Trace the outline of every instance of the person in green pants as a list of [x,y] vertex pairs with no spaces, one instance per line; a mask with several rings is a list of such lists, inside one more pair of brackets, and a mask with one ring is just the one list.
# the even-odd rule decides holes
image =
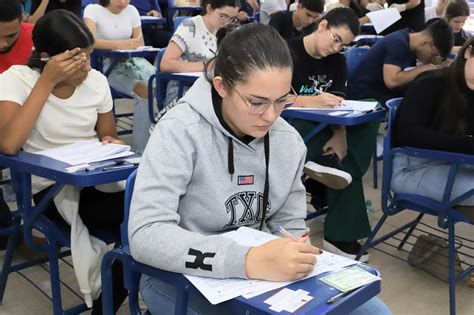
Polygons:
[[[366,209],[362,181],[362,177],[369,167],[375,144],[375,140],[379,125],[378,121],[373,122],[349,127],[331,125],[321,131],[307,142],[308,151],[305,172],[311,178],[323,183],[328,187],[323,190],[311,191],[310,179],[306,181],[307,190],[312,193],[314,198],[325,197],[330,210],[325,220],[324,237],[324,247],[330,251],[354,259],[361,247],[358,240],[371,234]],[[359,25],[357,17],[350,8],[338,8],[328,12],[320,22],[317,29],[312,33],[302,38],[288,40],[294,63],[292,86],[298,95],[294,107],[336,107],[345,99],[347,70],[345,56],[339,52],[359,34]],[[303,137],[318,125],[314,122],[298,120],[293,125]],[[369,257],[365,252],[360,261],[367,261]]]

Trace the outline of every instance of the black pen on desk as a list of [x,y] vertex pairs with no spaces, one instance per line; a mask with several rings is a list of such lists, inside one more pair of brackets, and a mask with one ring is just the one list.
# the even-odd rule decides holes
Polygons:
[[359,287],[352,289],[345,292],[342,292],[332,297],[327,300],[327,304],[332,304],[349,295],[358,289]]
[[106,171],[117,170],[129,168],[137,166],[134,164],[126,164],[124,165],[119,165],[107,167],[105,167],[101,170]]

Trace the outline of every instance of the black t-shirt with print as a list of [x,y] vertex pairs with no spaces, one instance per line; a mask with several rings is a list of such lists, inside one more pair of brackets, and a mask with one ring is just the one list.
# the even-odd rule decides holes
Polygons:
[[290,48],[294,66],[293,72],[292,85],[298,95],[306,95],[310,96],[319,94],[322,92],[326,92],[345,97],[346,91],[347,69],[345,57],[342,53],[335,54],[319,59],[315,59],[306,52],[303,42],[303,37],[297,39],[289,40],[288,44]]

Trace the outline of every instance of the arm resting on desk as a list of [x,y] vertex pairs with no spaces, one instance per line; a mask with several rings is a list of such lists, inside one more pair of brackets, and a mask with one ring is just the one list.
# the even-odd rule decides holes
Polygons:
[[179,46],[174,42],[170,41],[167,47],[160,64],[160,70],[163,72],[195,72],[204,71],[204,66],[203,62],[190,62],[182,60],[181,57],[183,54],[183,52]]
[[341,105],[341,103],[344,99],[343,98],[329,93],[324,92],[320,94],[313,96],[304,96],[298,95],[292,107],[311,108],[333,108],[337,106]]
[[133,38],[121,40],[106,40],[97,38],[96,33],[97,35],[96,23],[91,19],[85,18],[85,23],[93,35],[95,40],[94,48],[99,49],[108,49],[112,50],[127,49],[135,49],[140,46],[144,46],[144,42],[141,29],[141,26],[133,28],[132,37]]
[[439,67],[435,65],[431,64],[424,65],[416,67],[413,69],[406,71],[404,71],[398,66],[390,64],[384,64],[383,69],[383,76],[384,82],[387,88],[392,89],[406,85],[421,73],[430,70],[438,69]]

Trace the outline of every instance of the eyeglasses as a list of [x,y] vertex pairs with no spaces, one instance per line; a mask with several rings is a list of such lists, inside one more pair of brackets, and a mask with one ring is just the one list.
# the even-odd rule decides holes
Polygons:
[[348,48],[348,46],[343,44],[343,42],[340,36],[336,34],[335,34],[331,31],[329,27],[328,26],[328,30],[330,37],[331,40],[335,45],[339,45],[341,48],[341,50],[347,50]]
[[227,24],[227,23],[238,24],[240,23],[239,19],[235,16],[232,16],[232,17],[224,13],[220,13],[219,16],[220,21]]
[[266,100],[250,100],[243,96],[227,79],[226,81],[230,86],[239,96],[247,105],[250,114],[258,115],[262,114],[273,104],[276,112],[281,113],[285,109],[292,106],[295,101],[297,97],[297,93],[294,90],[292,86],[289,86],[294,94],[290,94],[283,98],[281,98],[273,102]]

